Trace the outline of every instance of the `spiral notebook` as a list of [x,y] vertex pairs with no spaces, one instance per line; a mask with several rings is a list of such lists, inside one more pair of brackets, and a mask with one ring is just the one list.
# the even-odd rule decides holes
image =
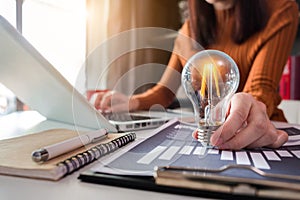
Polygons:
[[43,163],[37,163],[31,160],[31,153],[36,149],[74,137],[78,136],[78,132],[64,129],[54,129],[42,132],[0,141],[0,174],[32,178],[52,180],[58,180],[86,165],[97,160],[106,155],[117,150],[135,139],[136,136],[134,132],[118,134],[108,133],[108,138],[98,143],[80,148]]

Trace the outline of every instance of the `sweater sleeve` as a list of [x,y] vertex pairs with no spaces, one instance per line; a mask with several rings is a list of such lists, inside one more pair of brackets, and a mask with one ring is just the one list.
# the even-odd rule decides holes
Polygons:
[[278,94],[278,87],[281,76],[291,50],[296,35],[298,23],[298,8],[295,2],[289,1],[291,2],[285,4],[281,9],[272,16],[264,31],[262,40],[264,43],[256,56],[248,78],[244,87],[243,91],[252,94],[257,100],[261,101],[267,105],[267,111],[268,115],[272,120],[272,115],[276,114],[277,107],[281,100],[280,96]]

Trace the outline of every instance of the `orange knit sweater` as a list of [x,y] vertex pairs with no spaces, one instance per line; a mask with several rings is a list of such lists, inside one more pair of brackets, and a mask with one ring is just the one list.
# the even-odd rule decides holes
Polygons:
[[[231,27],[233,18],[228,11],[216,11],[218,23],[218,38],[216,43],[208,48],[215,49],[223,51],[232,57],[238,65],[240,73],[240,84],[238,90],[252,94],[258,100],[263,102],[267,107],[267,113],[271,120],[282,121],[286,121],[283,112],[276,107],[281,103],[281,98],[278,92],[278,87],[282,72],[291,50],[297,30],[298,24],[298,7],[295,1],[289,0],[268,0],[269,7],[271,15],[266,27],[260,32],[254,35],[242,44],[235,44],[231,39]],[[149,109],[152,105],[157,104],[167,107],[174,100],[176,90],[180,84],[180,74],[186,62],[184,59],[173,53],[170,59],[167,69],[158,84],[144,93],[132,96],[140,101],[139,109]],[[186,35],[190,35],[189,23],[187,21],[181,28],[182,33]],[[175,69],[178,75],[171,73],[171,69]]]

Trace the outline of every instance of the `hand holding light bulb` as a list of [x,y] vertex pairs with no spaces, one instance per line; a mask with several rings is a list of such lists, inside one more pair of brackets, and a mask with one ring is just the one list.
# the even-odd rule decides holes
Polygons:
[[226,120],[222,126],[214,132],[211,138],[212,145],[217,146],[221,149],[231,149],[236,150],[244,148],[253,148],[266,146],[272,148],[277,148],[283,145],[288,139],[287,133],[281,130],[276,129],[270,120],[267,114],[266,110],[266,106],[261,102],[256,100],[251,94],[245,93],[237,93],[232,97],[230,105],[228,111]]
[[228,104],[231,97],[236,91],[238,87],[240,78],[238,68],[233,59],[223,52],[215,50],[204,50],[199,52],[190,58],[184,67],[182,74],[182,84],[185,91],[192,103],[194,111],[195,120],[198,126],[196,131],[198,140],[202,143],[203,146],[211,146],[210,142],[210,138],[214,131],[222,125],[225,121]]
[[239,72],[236,64],[228,55],[222,52],[214,50],[206,50],[198,53],[191,57],[185,66],[182,75],[182,84],[187,95],[193,104],[195,119],[198,127],[193,134],[204,146],[211,147],[216,146],[221,149],[231,149],[252,148],[266,146],[274,148],[279,147],[287,141],[288,137],[286,132],[276,129],[269,119],[267,114],[265,105],[261,102],[255,100],[251,94],[243,93],[235,93],[239,84]]

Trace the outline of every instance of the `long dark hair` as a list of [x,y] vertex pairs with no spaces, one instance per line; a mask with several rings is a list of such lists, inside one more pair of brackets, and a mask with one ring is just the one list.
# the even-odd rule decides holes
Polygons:
[[[239,44],[243,43],[246,40],[252,35],[258,32],[264,28],[268,20],[269,16],[266,0],[236,0],[233,10],[235,16],[235,20],[232,32],[233,33],[232,37],[233,41]],[[193,39],[199,42],[202,46],[206,47],[211,44],[215,43],[216,33],[216,17],[213,5],[208,3],[204,0],[188,0],[190,25]]]

